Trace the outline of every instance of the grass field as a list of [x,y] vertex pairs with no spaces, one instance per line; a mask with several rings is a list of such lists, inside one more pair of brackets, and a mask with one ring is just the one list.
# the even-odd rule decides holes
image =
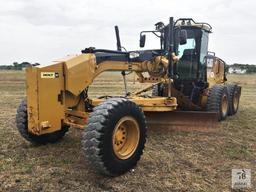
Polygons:
[[[115,178],[104,177],[95,173],[93,169],[86,164],[81,147],[82,130],[71,129],[62,141],[55,144],[50,144],[42,146],[34,145],[27,142],[19,135],[15,123],[15,115],[18,104],[25,95],[24,72],[0,71],[0,191],[94,191],[171,191],[231,191],[231,168],[246,168],[252,170],[252,187],[248,192],[256,188],[256,180],[255,176],[256,164],[256,75],[234,75],[229,77],[230,81],[238,82],[242,87],[242,93],[239,112],[234,116],[228,117],[226,121],[220,123],[220,128],[214,132],[172,132],[164,133],[149,131],[145,151],[137,167],[126,174]],[[105,94],[123,94],[121,75],[114,73],[109,73],[99,77],[90,90],[90,95],[94,97]],[[142,86],[137,83],[133,84],[133,77],[129,77],[129,83],[134,91]]]

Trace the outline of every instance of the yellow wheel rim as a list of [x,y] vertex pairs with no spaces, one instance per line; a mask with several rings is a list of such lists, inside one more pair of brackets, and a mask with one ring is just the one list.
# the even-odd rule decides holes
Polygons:
[[118,158],[123,160],[128,158],[131,157],[137,148],[139,142],[140,134],[139,126],[137,122],[134,118],[128,116],[120,119],[116,125],[113,132],[112,139],[113,150],[115,154]]
[[223,95],[222,100],[222,113],[225,114],[227,113],[228,109],[228,102],[227,95]]
[[239,93],[237,92],[235,92],[233,101],[233,105],[234,111],[236,111],[238,107],[239,99]]

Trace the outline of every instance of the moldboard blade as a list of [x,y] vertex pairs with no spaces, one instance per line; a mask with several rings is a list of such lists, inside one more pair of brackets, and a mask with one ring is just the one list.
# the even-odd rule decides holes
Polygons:
[[169,112],[149,112],[145,113],[146,117],[147,123],[149,130],[155,130],[166,131],[164,130],[173,131],[213,131],[217,129],[218,127],[218,114],[214,112],[196,111],[173,111]]

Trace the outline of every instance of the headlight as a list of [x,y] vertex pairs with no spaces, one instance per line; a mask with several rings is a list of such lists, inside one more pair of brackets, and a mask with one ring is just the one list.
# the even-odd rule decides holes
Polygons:
[[130,52],[129,55],[130,60],[131,59],[138,58],[140,56],[139,52]]

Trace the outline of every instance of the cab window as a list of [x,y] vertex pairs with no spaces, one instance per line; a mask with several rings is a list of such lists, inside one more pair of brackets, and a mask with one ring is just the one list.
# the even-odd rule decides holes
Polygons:
[[180,79],[189,79],[187,80],[195,79],[197,78],[198,64],[198,58],[197,49],[196,32],[197,31],[188,29],[187,32],[188,37],[187,40],[186,44],[182,45],[181,46],[178,42],[177,49],[177,54],[179,58],[179,60],[176,67],[178,75]]
[[183,56],[184,52],[184,50],[191,49],[195,49],[195,39],[193,38],[189,38],[191,39],[187,39],[187,43],[183,45],[179,45],[178,48],[178,57],[181,58]]

